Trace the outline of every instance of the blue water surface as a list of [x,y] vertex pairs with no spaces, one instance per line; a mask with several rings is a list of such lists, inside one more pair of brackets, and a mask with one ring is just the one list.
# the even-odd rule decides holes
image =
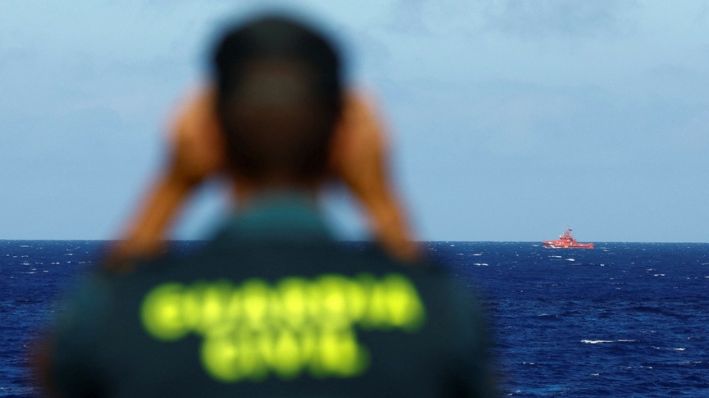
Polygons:
[[[709,244],[600,243],[593,250],[545,249],[536,243],[520,242],[493,243],[479,242],[424,242],[428,252],[445,264],[455,276],[477,293],[487,310],[495,341],[494,351],[503,395],[519,397],[567,396],[572,397],[661,397],[670,396],[709,397]],[[37,391],[27,363],[28,352],[34,340],[54,314],[57,297],[74,283],[78,275],[95,263],[106,242],[86,241],[0,241],[0,397],[35,395]]]

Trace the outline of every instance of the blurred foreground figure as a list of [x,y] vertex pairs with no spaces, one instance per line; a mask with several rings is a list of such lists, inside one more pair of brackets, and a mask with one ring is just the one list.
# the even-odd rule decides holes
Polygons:
[[[132,272],[100,271],[80,286],[60,317],[50,343],[47,377],[50,388],[60,396],[166,397],[193,396],[489,396],[491,391],[485,334],[477,306],[471,297],[440,270],[425,264],[403,263],[376,247],[347,247],[334,241],[318,212],[316,197],[330,170],[338,124],[346,110],[337,52],[327,40],[306,26],[284,18],[268,16],[230,30],[218,44],[213,60],[217,116],[228,172],[236,187],[237,207],[210,241],[198,251],[182,258],[165,255],[134,264]],[[363,159],[362,169],[371,171],[374,159]],[[198,181],[205,172],[189,165]]]

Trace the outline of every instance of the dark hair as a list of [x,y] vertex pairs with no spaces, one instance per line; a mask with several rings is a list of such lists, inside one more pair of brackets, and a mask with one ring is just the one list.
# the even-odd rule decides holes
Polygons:
[[342,107],[341,62],[335,47],[321,34],[303,24],[285,17],[268,15],[228,30],[216,47],[213,58],[213,70],[217,91],[217,113],[225,135],[227,157],[232,170],[239,175],[261,182],[271,179],[286,179],[290,181],[311,182],[321,178],[326,173],[330,141]]

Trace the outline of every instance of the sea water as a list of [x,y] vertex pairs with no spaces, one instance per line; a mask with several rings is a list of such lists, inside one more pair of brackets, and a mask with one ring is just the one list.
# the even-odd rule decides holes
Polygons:
[[[536,243],[518,242],[495,243],[477,242],[426,242],[425,248],[478,296],[487,312],[495,343],[493,350],[500,385],[504,395],[519,397],[563,396],[574,397],[661,397],[668,396],[709,397],[709,244],[599,243],[594,250],[547,249]],[[93,241],[0,241],[0,396],[32,396],[36,394],[27,362],[27,354],[32,342],[55,313],[57,298],[63,290],[69,289],[78,276],[93,265],[105,243]]]

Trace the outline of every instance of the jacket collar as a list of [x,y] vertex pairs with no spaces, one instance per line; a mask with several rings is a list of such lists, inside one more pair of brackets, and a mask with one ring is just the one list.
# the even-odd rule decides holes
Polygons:
[[264,195],[256,199],[246,209],[238,209],[231,214],[219,229],[217,238],[230,240],[267,241],[276,240],[283,241],[330,240],[334,237],[317,208],[313,199],[299,192],[277,192]]

